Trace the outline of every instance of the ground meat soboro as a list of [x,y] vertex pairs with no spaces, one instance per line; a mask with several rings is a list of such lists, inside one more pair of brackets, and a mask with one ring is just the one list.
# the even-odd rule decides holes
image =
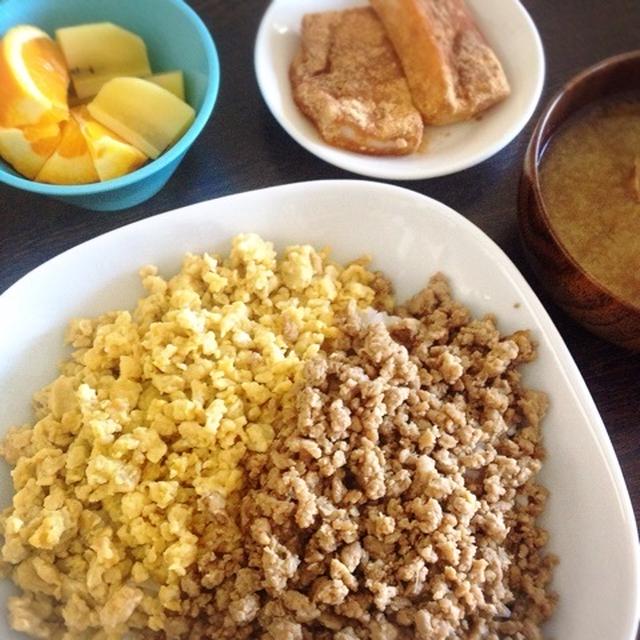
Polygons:
[[466,309],[453,301],[445,279],[436,275],[428,287],[397,312],[401,319],[365,324],[353,308],[344,323],[345,337],[306,365],[295,408],[286,411],[270,452],[254,455],[250,462],[250,489],[238,505],[237,547],[214,550],[189,578],[193,595],[175,629],[190,629],[190,637],[280,640],[325,639],[419,640],[483,639],[532,640],[542,638],[541,623],[552,613],[555,597],[548,591],[555,559],[543,551],[548,535],[535,524],[544,506],[546,491],[534,481],[543,460],[540,424],[547,402],[543,394],[522,387],[518,366],[535,358],[534,347],[526,331],[501,337],[492,318],[472,319]]

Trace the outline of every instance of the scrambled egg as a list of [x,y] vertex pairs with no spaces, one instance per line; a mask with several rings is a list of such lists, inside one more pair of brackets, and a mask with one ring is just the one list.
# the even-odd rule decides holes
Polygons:
[[271,244],[252,234],[235,237],[229,257],[186,255],[181,271],[166,282],[151,265],[140,270],[147,293],[133,313],[118,310],[94,319],[73,320],[67,337],[76,351],[61,367],[61,375],[35,397],[37,423],[11,429],[0,452],[13,467],[14,502],[0,517],[2,567],[23,592],[8,602],[12,627],[35,637],[50,640],[109,640],[162,630],[167,614],[180,608],[180,579],[199,556],[198,535],[202,499],[223,500],[243,485],[242,459],[247,450],[265,452],[272,441],[274,416],[293,401],[289,392],[306,359],[316,354],[325,339],[339,335],[333,319],[353,299],[362,309],[375,302],[374,277],[361,260],[344,267],[329,262],[327,253],[305,246],[288,247],[279,259]]

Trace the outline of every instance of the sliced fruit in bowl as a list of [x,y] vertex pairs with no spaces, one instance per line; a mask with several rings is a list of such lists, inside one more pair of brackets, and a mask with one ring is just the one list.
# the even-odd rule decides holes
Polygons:
[[[115,131],[98,143],[86,134],[95,128],[80,126],[96,169],[96,182],[89,184],[54,184],[38,182],[35,178],[44,164],[51,149],[32,151],[34,133],[6,132],[1,129],[22,129],[33,125],[0,123],[0,136],[4,141],[5,157],[0,158],[0,189],[5,185],[26,193],[56,199],[88,210],[115,211],[131,207],[145,201],[160,191],[182,163],[188,151],[202,134],[214,110],[220,83],[220,65],[215,43],[206,24],[185,0],[115,0],[104,2],[95,0],[0,0],[0,56],[5,47],[2,38],[19,25],[34,25],[41,37],[42,31],[69,76],[71,70],[56,38],[56,31],[73,27],[75,31],[67,41],[67,48],[72,48],[79,38],[91,41],[99,31],[111,38],[109,47],[96,41],[95,47],[107,55],[123,55],[127,61],[143,58],[143,66],[137,70],[130,66],[117,72],[129,75],[136,73],[151,83],[155,80],[178,98],[184,98],[196,112],[196,117],[186,131],[156,159],[138,167],[138,154],[116,143],[120,137]],[[71,77],[65,77],[66,93],[66,116],[61,122],[70,119],[72,107],[88,104],[95,96],[81,98],[77,95]],[[5,111],[7,87],[16,85],[5,81],[9,76],[3,63],[4,71],[0,83],[0,102]],[[133,42],[142,55],[116,50],[113,40]],[[5,150],[15,153],[19,156],[27,155],[27,160],[18,161]],[[113,68],[113,57],[97,66]],[[132,171],[114,178],[124,166],[130,166]],[[109,166],[97,160],[106,156]],[[86,62],[80,58],[76,71]],[[19,171],[26,166],[28,176]]]
[[143,165],[150,158],[155,159],[183,136],[195,119],[195,110],[186,103],[183,71],[177,70],[153,74],[144,40],[134,33],[108,21],[60,28],[56,32],[56,41],[39,28],[27,25],[12,27],[0,43],[0,156],[22,175],[35,181],[63,185],[72,185],[111,180],[132,172]]

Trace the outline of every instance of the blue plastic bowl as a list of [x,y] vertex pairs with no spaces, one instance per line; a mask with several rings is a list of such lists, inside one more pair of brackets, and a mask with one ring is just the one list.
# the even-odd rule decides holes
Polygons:
[[161,189],[177,168],[185,154],[210,118],[218,93],[220,73],[218,55],[211,35],[197,14],[182,0],[0,0],[0,37],[13,26],[20,24],[31,24],[41,28],[52,35],[56,28],[92,22],[111,21],[140,35],[145,41],[154,73],[179,69],[184,71],[187,100],[197,113],[194,123],[178,142],[155,160],[127,175],[110,181],[74,186],[63,186],[43,184],[23,178],[8,165],[0,160],[0,181],[20,189],[49,196],[83,208],[104,211],[118,210],[134,206],[150,198]]

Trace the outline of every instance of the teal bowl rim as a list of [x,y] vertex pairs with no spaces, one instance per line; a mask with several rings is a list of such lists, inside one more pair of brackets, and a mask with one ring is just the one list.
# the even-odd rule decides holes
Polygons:
[[177,143],[159,157],[143,167],[122,177],[106,181],[82,185],[53,185],[37,182],[10,174],[0,167],[0,181],[17,188],[40,194],[57,197],[84,196],[112,191],[131,186],[155,174],[179,159],[190,147],[201,132],[211,116],[217,98],[220,82],[220,70],[219,57],[212,35],[198,14],[183,0],[164,0],[180,9],[194,25],[205,47],[208,66],[209,82],[202,104],[192,125]]

